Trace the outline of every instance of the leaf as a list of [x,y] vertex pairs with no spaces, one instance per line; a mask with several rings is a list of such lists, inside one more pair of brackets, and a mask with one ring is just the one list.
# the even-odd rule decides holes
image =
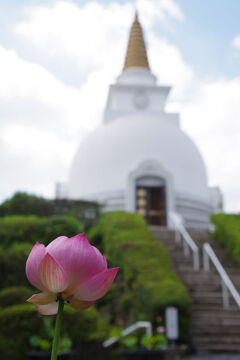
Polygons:
[[123,339],[121,340],[123,341],[121,341],[123,345],[127,348],[131,350],[133,350],[137,349],[138,345],[138,337],[134,336],[131,336],[127,337]]
[[40,343],[40,346],[41,350],[46,351],[50,350],[51,346],[51,342],[47,340],[43,339],[42,339]]
[[37,348],[38,347],[40,346],[41,338],[39,336],[35,335],[34,335],[30,337],[29,342],[32,346]]

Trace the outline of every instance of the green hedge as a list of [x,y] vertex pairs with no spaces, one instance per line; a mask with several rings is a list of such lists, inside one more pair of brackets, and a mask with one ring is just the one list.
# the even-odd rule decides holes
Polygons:
[[[44,332],[43,321],[33,305],[29,304],[23,304],[0,309],[0,359],[17,360],[21,360],[26,359],[25,352],[31,350],[29,343],[29,338],[33,335],[37,335],[44,336]],[[74,341],[74,347],[78,347],[79,343],[85,343],[96,339],[102,341],[106,335],[108,328],[100,319],[96,309],[93,307],[85,311],[79,312],[74,311],[69,305],[65,306],[61,333],[69,336]]]
[[27,258],[31,250],[33,244],[25,243],[16,243],[7,249],[0,246],[0,288],[3,288],[11,286],[21,285],[25,286],[29,286],[29,282],[26,278],[25,270],[25,266]]
[[223,244],[238,264],[240,265],[240,214],[215,214],[210,218],[215,226],[215,230],[213,236]]
[[4,288],[0,290],[0,307],[8,307],[14,305],[21,304],[25,303],[28,298],[33,294],[33,290],[29,287],[21,286],[12,286],[10,287]]
[[53,215],[51,207],[49,201],[41,197],[38,197],[34,195],[23,192],[17,192],[9,199],[3,202],[0,206],[0,216],[19,215],[30,215],[34,214],[38,216],[48,216]]
[[27,216],[19,215],[13,215],[0,218],[0,246],[7,247],[14,243],[29,243],[33,244],[36,242],[44,243],[45,245],[57,237],[63,235],[70,237],[79,233],[83,232],[83,224],[79,223],[74,217],[59,215],[47,217],[39,217],[32,215]]
[[34,215],[42,217],[57,215],[69,215],[74,217],[78,220],[85,223],[86,226],[88,227],[95,223],[99,216],[100,208],[99,204],[95,202],[86,201],[80,200],[58,199],[51,200],[40,197],[32,194],[28,194],[24,192],[17,192],[9,199],[3,202],[0,206],[0,217],[12,215]]
[[149,320],[155,323],[158,316],[163,316],[165,307],[172,305],[179,309],[180,319],[181,335],[182,339],[187,339],[189,332],[189,324],[191,304],[191,299],[185,287],[181,282],[172,267],[169,257],[165,248],[162,244],[157,243],[153,235],[149,230],[145,222],[139,215],[120,212],[111,212],[103,215],[100,220],[98,228],[95,227],[89,234],[92,241],[100,246],[107,258],[109,265],[119,266],[120,270],[116,281],[107,295],[100,303],[101,306],[109,306],[112,317],[116,321],[124,319],[125,324],[134,322],[136,320]]
[[5,287],[18,285],[29,286],[25,273],[25,264],[32,247],[37,241],[46,245],[55,238],[61,235],[73,236],[83,231],[83,225],[76,220],[75,218],[67,216],[53,216],[46,218],[40,218],[36,216],[9,216],[7,217],[0,218],[0,289]]

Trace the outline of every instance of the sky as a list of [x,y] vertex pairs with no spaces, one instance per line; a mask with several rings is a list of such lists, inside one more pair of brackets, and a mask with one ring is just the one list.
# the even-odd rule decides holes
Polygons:
[[86,0],[0,0],[0,174],[0,202],[9,197],[16,191],[24,191],[54,198],[56,182],[66,182],[72,159],[82,139],[101,123],[102,114],[106,101],[109,83],[113,83],[122,70],[129,31],[136,6],[144,29],[151,69],[157,77],[160,85],[171,85],[172,89],[166,110],[180,112],[181,127],[196,143],[205,160],[210,186],[219,186],[224,196],[224,207],[227,212],[240,212],[240,169],[239,165],[240,149],[240,4],[240,0],[104,0],[100,1]]

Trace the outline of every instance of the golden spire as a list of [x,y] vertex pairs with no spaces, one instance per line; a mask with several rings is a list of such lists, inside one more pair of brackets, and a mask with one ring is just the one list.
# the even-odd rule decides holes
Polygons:
[[141,67],[149,69],[149,65],[147,55],[141,24],[139,23],[137,10],[136,12],[135,17],[135,19],[131,28],[130,33],[125,61],[123,70],[133,67]]

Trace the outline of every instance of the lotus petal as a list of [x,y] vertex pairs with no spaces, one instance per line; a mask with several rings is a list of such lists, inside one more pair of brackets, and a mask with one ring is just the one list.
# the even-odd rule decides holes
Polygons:
[[46,305],[51,303],[57,300],[57,295],[53,293],[47,292],[43,292],[41,293],[32,295],[27,301],[34,304],[42,305]]
[[41,313],[43,315],[56,315],[58,311],[58,301],[55,301],[55,302],[45,305],[41,305],[35,304],[36,307],[40,314]]
[[109,289],[119,269],[120,268],[112,268],[104,271],[95,275],[87,280],[83,283],[76,289],[74,293],[74,297],[80,300],[89,301],[95,301],[104,296]]
[[84,301],[76,299],[74,296],[69,300],[69,305],[73,307],[74,309],[79,311],[80,309],[80,311],[85,310],[90,307],[90,306],[94,304],[95,301]]
[[40,278],[39,270],[39,266],[41,262],[46,254],[46,249],[44,245],[37,242],[32,249],[27,260],[26,265],[26,274],[28,279],[31,283],[33,285],[37,288],[45,292],[46,288],[43,284]]
[[100,272],[106,270],[107,268],[107,262],[105,256],[104,257],[101,253],[96,247],[92,246],[92,247],[94,250],[96,254],[98,261],[99,264],[98,265],[101,270]]
[[100,252],[94,247],[90,245],[84,234],[79,234],[79,235],[69,238],[63,236],[58,238],[53,241],[47,246],[47,250],[62,267],[67,275],[69,279],[69,283],[68,292],[72,293],[78,284],[86,280],[96,274],[103,271],[107,268],[106,260]]
[[39,272],[41,280],[44,285],[50,292],[57,293],[64,291],[67,287],[68,281],[66,274],[61,265],[57,263],[55,259],[49,254],[46,254],[39,266]]

